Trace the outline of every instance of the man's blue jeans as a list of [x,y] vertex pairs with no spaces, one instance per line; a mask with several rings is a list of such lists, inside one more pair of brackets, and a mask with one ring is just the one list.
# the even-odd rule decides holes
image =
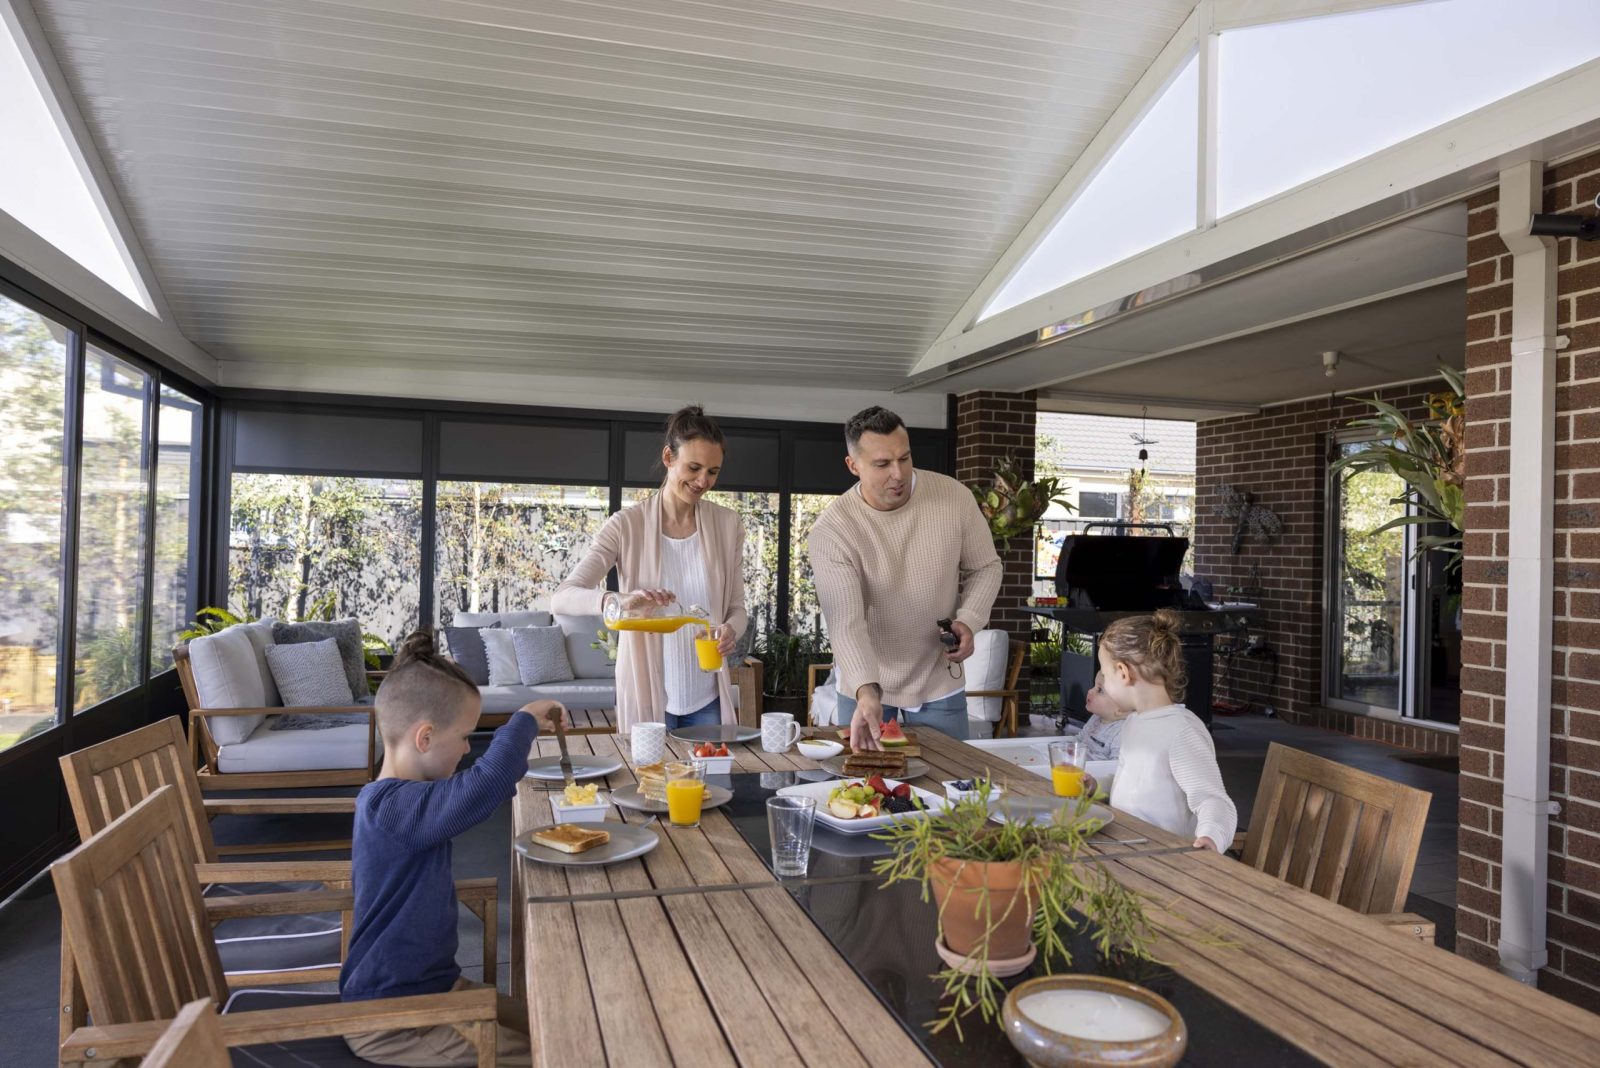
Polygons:
[[[902,709],[886,704],[882,707],[884,722],[901,719],[906,727],[934,729],[956,739],[965,740],[970,736],[966,694],[964,690],[947,697],[926,703],[916,712],[904,713]],[[852,720],[857,704],[856,698],[840,693],[838,703],[839,725],[846,728]]]

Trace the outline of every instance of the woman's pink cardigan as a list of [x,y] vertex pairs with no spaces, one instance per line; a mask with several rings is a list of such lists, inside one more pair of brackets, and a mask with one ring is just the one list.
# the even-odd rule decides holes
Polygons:
[[[564,615],[601,615],[606,576],[613,566],[617,569],[622,591],[661,587],[661,500],[659,492],[636,505],[615,513],[605,522],[585,556],[555,592],[552,603],[553,612]],[[698,530],[704,556],[712,622],[730,624],[741,637],[748,625],[742,572],[743,522],[734,511],[702,500],[697,507]],[[662,635],[637,632],[621,632],[616,670],[618,733],[626,736],[636,722],[663,722],[667,701],[664,684]],[[737,722],[727,667],[716,673],[722,723]]]

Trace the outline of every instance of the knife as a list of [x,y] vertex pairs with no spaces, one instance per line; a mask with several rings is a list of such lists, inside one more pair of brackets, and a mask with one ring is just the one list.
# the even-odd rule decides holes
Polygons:
[[555,720],[554,727],[560,751],[560,757],[559,766],[564,776],[565,784],[569,787],[575,786],[576,782],[564,732],[564,716]]

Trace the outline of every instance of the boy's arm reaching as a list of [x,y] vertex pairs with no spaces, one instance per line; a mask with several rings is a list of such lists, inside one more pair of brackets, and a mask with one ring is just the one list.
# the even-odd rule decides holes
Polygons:
[[514,795],[516,786],[527,771],[527,757],[538,732],[538,722],[532,714],[516,714],[496,732],[487,750],[468,769],[439,781],[406,783],[391,800],[406,799],[400,804],[383,805],[376,817],[385,830],[423,850],[450,840],[489,817],[499,805]]
[[1171,773],[1186,797],[1190,809],[1197,818],[1196,839],[1207,839],[1212,848],[1222,851],[1231,844],[1237,824],[1237,809],[1224,788],[1214,751],[1208,737],[1190,730],[1184,730],[1173,742],[1168,755]]

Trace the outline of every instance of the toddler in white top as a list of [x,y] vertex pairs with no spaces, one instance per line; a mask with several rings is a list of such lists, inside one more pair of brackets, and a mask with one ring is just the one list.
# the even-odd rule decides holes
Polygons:
[[1088,759],[1098,761],[1119,759],[1122,734],[1125,726],[1127,713],[1110,700],[1104,689],[1104,671],[1096,675],[1094,686],[1085,697],[1085,708],[1091,714],[1078,736],[1087,745]]
[[1180,619],[1176,613],[1164,609],[1151,616],[1129,617],[1115,621],[1099,640],[1099,661],[1103,676],[1102,688],[1111,702],[1128,713],[1122,733],[1121,750],[1110,799],[1112,806],[1175,834],[1194,837],[1194,845],[1223,851],[1230,846],[1237,826],[1237,811],[1222,784],[1213,743],[1203,723],[1182,704],[1186,681],[1179,637]]

